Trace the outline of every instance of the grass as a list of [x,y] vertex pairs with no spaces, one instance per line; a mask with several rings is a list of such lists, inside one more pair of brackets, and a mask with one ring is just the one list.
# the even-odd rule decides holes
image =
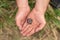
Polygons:
[[[46,24],[45,28],[37,33],[36,33],[30,37],[24,37],[21,35],[19,30],[15,23],[15,17],[17,10],[17,8],[15,0],[0,0],[0,40],[60,40],[60,33],[59,35],[60,31],[60,9],[57,9],[53,8],[49,5],[48,4],[48,8],[45,15],[46,20],[47,24]],[[29,4],[32,10],[33,6],[34,8],[35,1],[31,0],[33,1],[29,0]]]

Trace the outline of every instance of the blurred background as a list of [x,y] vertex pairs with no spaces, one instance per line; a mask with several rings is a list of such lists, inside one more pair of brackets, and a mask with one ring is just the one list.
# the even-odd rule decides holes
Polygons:
[[[37,33],[36,33],[30,37],[24,37],[20,34],[20,30],[18,28],[15,23],[15,16],[17,11],[17,7],[16,2],[15,0],[0,0],[0,40],[60,40],[60,8],[54,8],[49,4],[45,15],[46,21],[47,22],[46,25],[43,30],[42,30]],[[35,4],[35,0],[29,0],[29,4],[32,10],[32,8],[33,8]]]

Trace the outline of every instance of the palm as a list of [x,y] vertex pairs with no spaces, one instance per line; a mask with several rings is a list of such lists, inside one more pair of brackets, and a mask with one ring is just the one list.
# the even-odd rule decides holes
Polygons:
[[34,11],[36,10],[34,8],[30,14],[29,14],[27,18],[31,18],[33,20],[32,24],[28,24],[27,21],[24,23],[21,33],[25,36],[29,36],[35,33],[36,32],[40,31],[44,26],[45,25],[45,21],[44,16],[38,14],[41,14],[36,12],[38,11]]

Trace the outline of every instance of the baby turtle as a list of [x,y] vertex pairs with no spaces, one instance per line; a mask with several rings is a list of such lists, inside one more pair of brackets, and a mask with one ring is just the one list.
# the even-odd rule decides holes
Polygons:
[[32,21],[34,21],[30,18],[28,18],[27,21],[28,24],[32,24]]

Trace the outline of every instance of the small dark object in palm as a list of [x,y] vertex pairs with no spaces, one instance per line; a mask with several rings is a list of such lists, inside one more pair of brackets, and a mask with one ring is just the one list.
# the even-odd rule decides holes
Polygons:
[[32,24],[32,21],[34,21],[30,18],[28,18],[27,21],[28,24]]

